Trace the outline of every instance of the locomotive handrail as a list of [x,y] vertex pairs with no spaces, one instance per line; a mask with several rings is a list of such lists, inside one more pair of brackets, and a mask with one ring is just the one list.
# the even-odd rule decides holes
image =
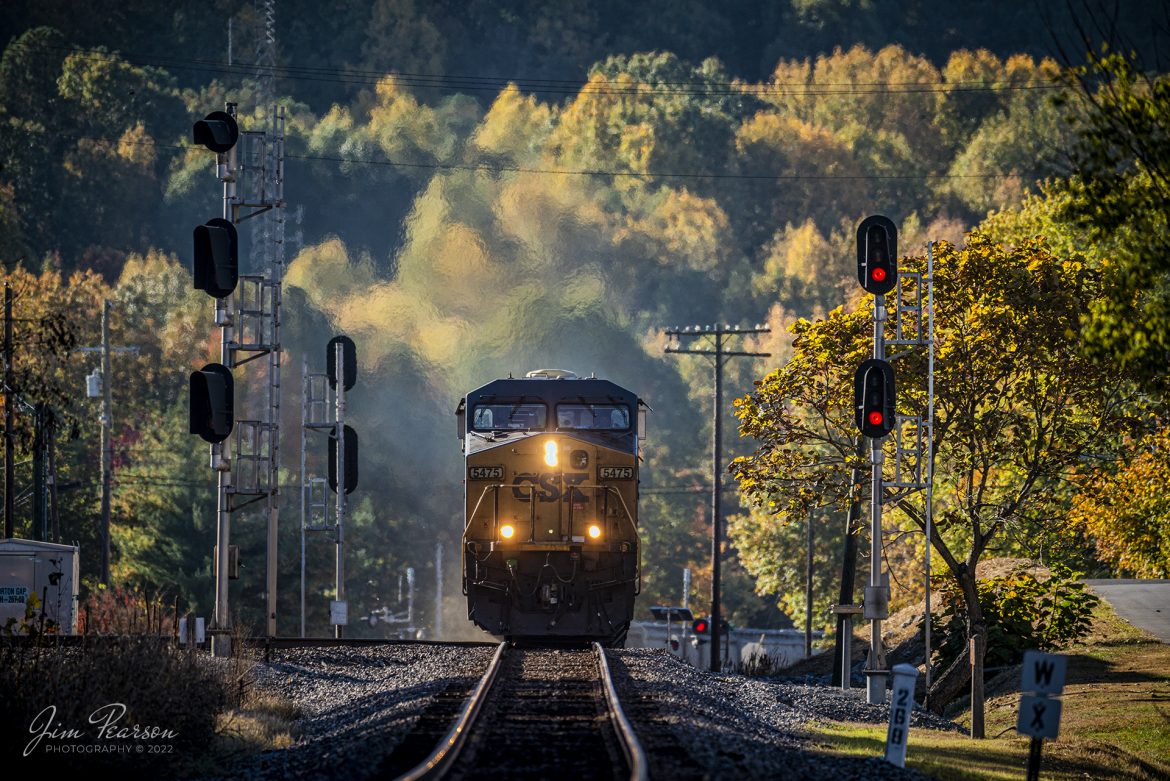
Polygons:
[[448,773],[463,747],[470,732],[470,726],[474,723],[488,692],[496,679],[507,644],[504,642],[499,644],[486,672],[461,710],[458,718],[432,754],[405,774],[399,777],[396,781],[419,781],[423,779],[441,779]]
[[[488,491],[493,489],[497,490],[498,497],[498,490],[506,485],[502,484],[491,484],[485,485],[483,490],[472,511],[468,516],[463,532],[463,536],[466,536],[470,528],[472,521],[477,514],[481,504]],[[498,527],[498,511],[495,514],[495,521]]]
[[603,647],[599,643],[593,642],[593,649],[597,657],[605,696],[615,731],[618,735],[622,750],[630,767],[630,781],[646,781],[648,777],[648,769],[646,756],[633,728],[622,708],[613,683],[612,676]]
[[[585,489],[601,489],[616,495],[621,503],[627,520],[635,536],[640,544],[640,533],[623,495],[613,485],[591,484],[577,484],[572,488]],[[486,484],[472,511],[468,516],[463,532],[465,537],[469,530],[472,521],[476,516],[484,498],[489,490],[497,490],[504,488],[522,489],[527,488],[534,494],[536,485],[508,484]],[[494,515],[493,521],[497,528],[498,534],[498,510]]]
[[[531,493],[530,505],[532,512],[533,531],[535,527],[535,511],[536,507],[535,494],[536,484],[526,486],[498,483],[485,485],[472,511],[468,516],[462,535],[466,538],[472,522],[489,490],[495,490],[496,506],[493,516],[494,532],[498,537],[499,527],[499,510],[498,505],[499,489],[509,487],[516,489],[527,487]],[[640,594],[641,588],[641,564],[642,548],[639,530],[634,517],[631,513],[623,495],[615,486],[606,484],[579,484],[571,488],[586,489],[598,489],[615,494],[621,503],[626,519],[632,530],[637,543],[638,557],[637,575],[638,581],[635,595]],[[572,503],[570,500],[570,530],[571,528]]]

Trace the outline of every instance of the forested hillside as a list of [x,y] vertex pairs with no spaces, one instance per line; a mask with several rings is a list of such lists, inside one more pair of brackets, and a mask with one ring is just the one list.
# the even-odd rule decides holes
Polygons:
[[[351,617],[397,601],[399,575],[410,565],[419,571],[420,600],[430,600],[435,543],[445,545],[450,623],[458,621],[456,562],[462,521],[459,452],[452,412],[461,394],[494,378],[550,366],[608,378],[634,390],[654,407],[642,486],[643,607],[680,601],[683,567],[693,569],[692,605],[707,601],[711,416],[710,364],[663,354],[662,327],[718,322],[770,324],[773,333],[746,346],[772,352],[771,359],[728,363],[726,399],[775,389],[752,384],[786,363],[809,320],[856,310],[855,226],[866,214],[886,214],[900,226],[902,254],[921,257],[929,240],[961,248],[976,227],[990,262],[1062,270],[1073,324],[1044,333],[1053,353],[1035,364],[1041,386],[1058,376],[1043,361],[1074,354],[1127,389],[1124,423],[1078,450],[1103,456],[1043,472],[1043,509],[1008,518],[992,552],[1057,558],[1083,570],[1168,575],[1170,534],[1162,492],[1126,487],[1148,484],[1166,436],[1161,361],[1166,349],[1166,215],[1168,83],[1152,55],[1168,20],[1154,3],[1067,7],[989,1],[961,5],[827,0],[643,2],[278,2],[276,91],[289,119],[284,193],[290,202],[284,320],[283,484],[298,482],[301,356],[321,370],[326,340],[344,332],[357,342],[360,378],[349,399],[349,418],[362,435],[361,479],[349,538]],[[215,500],[205,445],[187,432],[187,373],[219,355],[210,300],[190,286],[191,228],[220,213],[220,194],[207,151],[190,143],[191,124],[226,101],[238,103],[245,130],[263,121],[255,63],[265,20],[251,2],[17,3],[0,20],[0,256],[16,293],[17,537],[48,537],[32,523],[32,406],[49,404],[58,418],[61,539],[82,545],[82,573],[92,584],[98,572],[98,415],[83,389],[95,359],[74,348],[98,344],[102,300],[113,301],[112,343],[139,348],[113,358],[115,458],[113,579],[169,593],[207,613]],[[726,595],[734,623],[776,627],[803,604],[802,526],[811,498],[769,505],[767,490],[726,496],[732,520]],[[282,492],[280,633],[294,632],[299,568],[299,494],[293,486]],[[262,614],[264,529],[259,511],[233,519],[245,569],[235,602],[253,622]],[[817,606],[833,601],[842,527],[840,504],[817,510]],[[310,623],[324,627],[332,584],[332,547],[310,546]],[[922,537],[905,534],[888,551],[907,599],[919,589]],[[955,455],[942,492],[960,508],[971,464]],[[751,456],[769,434],[749,426],[726,440],[730,455]],[[263,385],[246,372],[236,379],[243,409],[259,414]],[[1149,535],[1103,520],[1115,507],[1129,523],[1160,518]],[[1125,313],[1138,305],[1148,314],[1137,345]],[[309,466],[324,469],[324,440],[310,439]],[[1092,59],[1105,42],[1124,57]],[[962,547],[966,532],[959,522],[946,532]],[[737,430],[729,402],[724,432]],[[253,235],[240,229],[245,258]],[[1015,460],[999,476],[1021,475]]]

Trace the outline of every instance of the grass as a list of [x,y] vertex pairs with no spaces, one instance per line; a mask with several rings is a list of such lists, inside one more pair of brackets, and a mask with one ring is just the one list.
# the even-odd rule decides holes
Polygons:
[[[1069,669],[1064,691],[1060,737],[1044,743],[1041,771],[1044,780],[1127,779],[1150,781],[1170,778],[1170,645],[1161,643],[1118,618],[1104,602],[1095,612],[1093,633],[1087,641],[1067,650]],[[1022,778],[1027,762],[1030,739],[1015,734],[1019,675],[1018,668],[988,682],[985,718],[987,739],[978,741],[962,735],[918,728],[911,729],[907,765],[944,781]],[[884,752],[886,726],[866,724],[810,724],[817,746],[828,752],[861,756],[881,756]],[[952,716],[959,724],[970,725],[969,710]]]
[[243,705],[221,714],[217,722],[216,736],[209,750],[216,765],[264,751],[288,748],[294,743],[298,733],[296,722],[303,715],[300,709],[287,701],[265,693],[251,698]]

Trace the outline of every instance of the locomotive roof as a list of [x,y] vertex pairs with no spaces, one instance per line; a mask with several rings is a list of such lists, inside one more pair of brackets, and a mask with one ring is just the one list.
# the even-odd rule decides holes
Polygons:
[[485,399],[496,398],[516,400],[522,397],[554,402],[562,400],[578,400],[582,398],[598,402],[610,400],[634,404],[638,400],[634,393],[608,380],[592,378],[551,379],[536,377],[497,379],[468,393],[466,399],[470,403]]

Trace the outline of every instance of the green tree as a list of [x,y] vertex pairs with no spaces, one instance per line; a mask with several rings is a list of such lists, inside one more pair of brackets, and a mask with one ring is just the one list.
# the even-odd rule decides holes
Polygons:
[[[1128,421],[1124,379],[1081,356],[1077,335],[1080,316],[1100,292],[1100,281],[1079,262],[1054,257],[1037,241],[1008,249],[972,232],[962,250],[945,243],[935,246],[936,425],[930,447],[935,463],[935,522],[931,541],[963,594],[968,635],[987,637],[976,587],[975,568],[983,554],[1009,529],[1059,524],[1066,508],[1061,485],[1080,468],[1082,455],[1111,448]],[[755,392],[736,402],[742,434],[760,440],[755,454],[735,461],[731,469],[748,499],[776,514],[778,524],[802,520],[808,506],[841,505],[847,490],[853,435],[852,382],[854,369],[869,352],[870,313],[861,303],[816,322],[801,321],[794,326],[794,353],[789,363],[761,380]],[[905,411],[924,409],[924,359],[915,354],[897,363],[900,408]],[[953,665],[935,680],[935,703],[949,700],[971,671],[965,663]],[[921,502],[906,496],[893,505],[912,528],[925,529]],[[923,270],[923,257],[903,259],[907,270]],[[974,675],[982,675],[982,659],[975,659]]]
[[1074,505],[1071,517],[1093,540],[1099,557],[1120,572],[1141,578],[1170,578],[1170,499],[1164,489],[1164,478],[1170,465],[1170,430],[1164,426],[1154,433],[1135,442],[1127,450],[1119,468],[1102,468],[1089,472],[1080,483],[1081,493]]
[[1072,152],[1076,175],[1066,183],[1069,198],[1063,215],[1096,241],[1107,240],[1117,244],[1117,251],[1105,271],[1112,283],[1092,306],[1086,320],[1085,338],[1093,354],[1111,359],[1139,374],[1148,389],[1166,390],[1165,364],[1170,345],[1170,137],[1165,131],[1170,124],[1170,75],[1145,72],[1131,55],[1090,52],[1088,64],[1073,70],[1074,87],[1069,97],[1069,109],[1081,119],[1080,142]]

